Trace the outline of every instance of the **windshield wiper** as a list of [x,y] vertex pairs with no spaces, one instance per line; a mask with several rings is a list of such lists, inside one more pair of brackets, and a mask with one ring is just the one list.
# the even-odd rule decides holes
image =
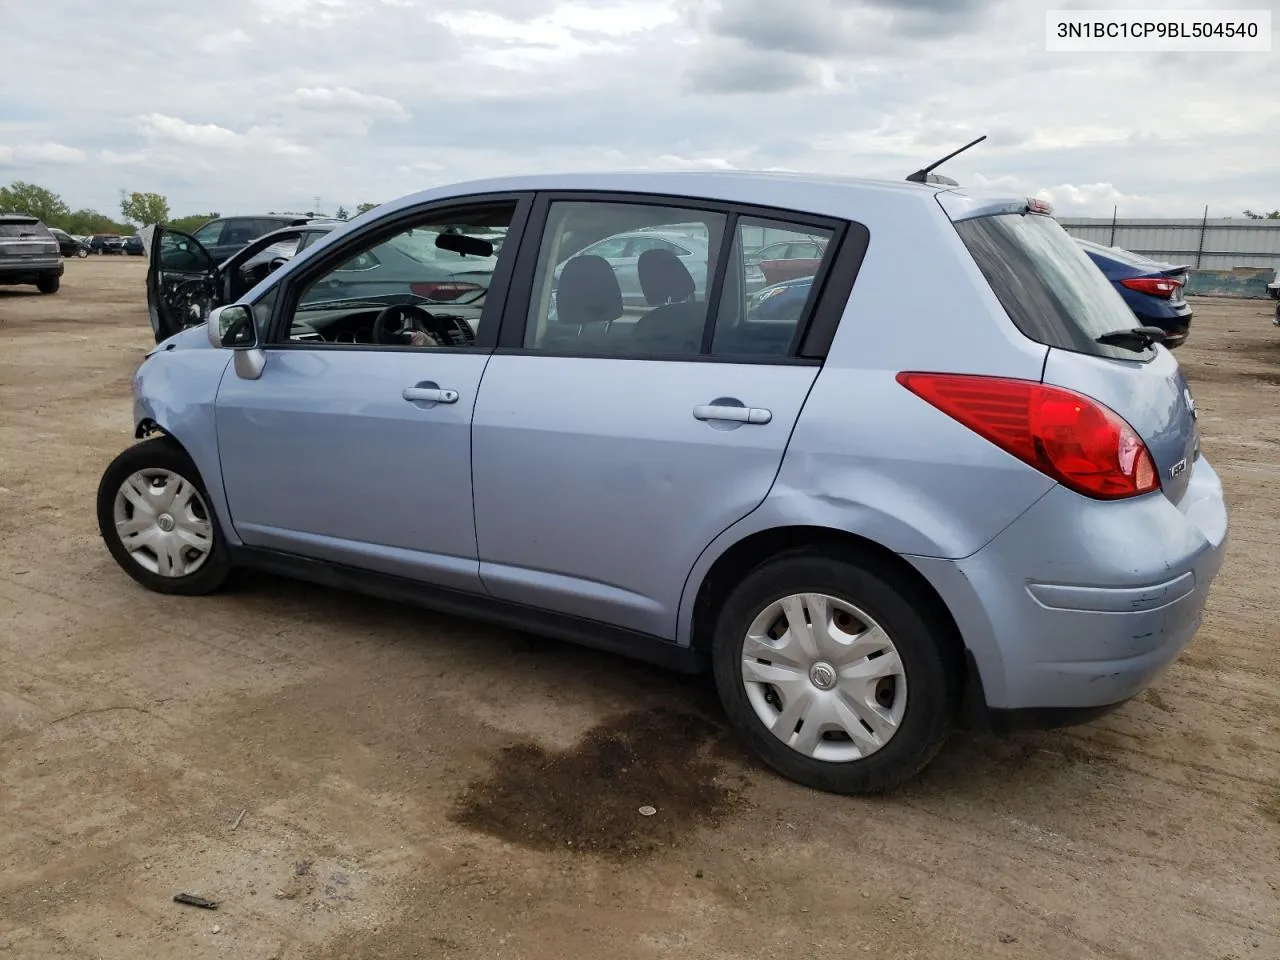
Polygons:
[[1163,329],[1153,326],[1139,326],[1134,328],[1118,330],[1105,333],[1095,338],[1095,342],[1106,345],[1112,345],[1141,352],[1156,343],[1162,342],[1168,334]]

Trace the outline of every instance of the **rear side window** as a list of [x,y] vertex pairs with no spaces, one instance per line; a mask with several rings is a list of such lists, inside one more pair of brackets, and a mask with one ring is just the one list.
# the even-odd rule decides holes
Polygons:
[[1153,358],[1153,348],[1138,353],[1126,348],[1098,343],[1096,338],[1107,333],[1134,328],[1140,324],[1117,291],[1085,253],[1052,217],[1030,213],[984,216],[958,222],[955,227],[999,301],[1020,331],[1028,338],[1045,345],[1075,352],[1132,360]]

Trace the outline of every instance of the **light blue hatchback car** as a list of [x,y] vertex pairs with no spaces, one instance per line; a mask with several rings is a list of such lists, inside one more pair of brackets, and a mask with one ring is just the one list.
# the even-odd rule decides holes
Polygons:
[[[133,379],[137,442],[105,469],[96,503],[102,536],[119,565],[147,588],[176,595],[214,592],[236,567],[263,569],[552,635],[689,671],[711,668],[730,723],[765,762],[797,782],[844,794],[883,790],[921,771],[956,725],[1003,729],[1084,722],[1136,695],[1191,641],[1224,551],[1228,521],[1220,481],[1200,451],[1194,402],[1174,356],[1140,328],[1118,294],[1038,200],[982,196],[951,185],[718,172],[538,176],[441,187],[387,204],[330,232],[245,293],[154,348]],[[348,266],[374,258],[409,232],[458,257],[495,258],[480,298],[449,299],[426,278],[370,292]],[[763,234],[823,241],[806,302],[783,322],[759,322],[747,250]],[[608,258],[585,251],[607,237],[677,230],[710,238],[695,269],[661,246],[643,251],[634,266],[642,298],[626,298]],[[163,285],[167,244],[152,241],[152,275]]]

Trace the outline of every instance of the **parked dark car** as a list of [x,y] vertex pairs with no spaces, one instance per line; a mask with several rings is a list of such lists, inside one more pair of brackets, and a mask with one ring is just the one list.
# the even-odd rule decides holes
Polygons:
[[267,234],[283,228],[318,222],[338,224],[345,222],[337,219],[307,215],[292,215],[272,214],[268,215],[228,217],[211,220],[199,227],[192,235],[216,263],[220,263],[233,255],[250,243]]
[[107,233],[93,235],[90,239],[90,252],[100,255],[111,254],[124,254],[123,238],[117,234]]
[[41,293],[52,294],[58,291],[64,266],[57,241],[49,230],[38,218],[23,214],[0,214],[0,285],[34,284]]
[[143,256],[145,252],[144,244],[137,234],[124,238],[123,243],[123,252],[128,255]]
[[1110,247],[1077,238],[1077,243],[1113,284],[1142,325],[1160,328],[1166,332],[1163,345],[1173,350],[1187,340],[1193,312],[1183,293],[1189,276],[1189,266],[1165,263],[1116,247]]
[[87,245],[59,228],[52,227],[48,229],[58,243],[61,256],[65,258],[73,257],[84,258],[88,256],[89,250]]
[[797,317],[802,314],[809,299],[813,283],[813,276],[805,276],[770,285],[762,289],[751,298],[748,309],[748,320],[763,323],[789,324],[794,326]]

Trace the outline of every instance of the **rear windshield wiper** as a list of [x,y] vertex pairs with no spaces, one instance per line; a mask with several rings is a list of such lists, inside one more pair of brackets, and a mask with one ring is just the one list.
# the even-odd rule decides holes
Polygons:
[[1105,333],[1095,338],[1095,342],[1106,345],[1112,345],[1140,352],[1155,344],[1163,341],[1167,336],[1166,331],[1158,327],[1150,326],[1140,326],[1135,328],[1118,330]]

